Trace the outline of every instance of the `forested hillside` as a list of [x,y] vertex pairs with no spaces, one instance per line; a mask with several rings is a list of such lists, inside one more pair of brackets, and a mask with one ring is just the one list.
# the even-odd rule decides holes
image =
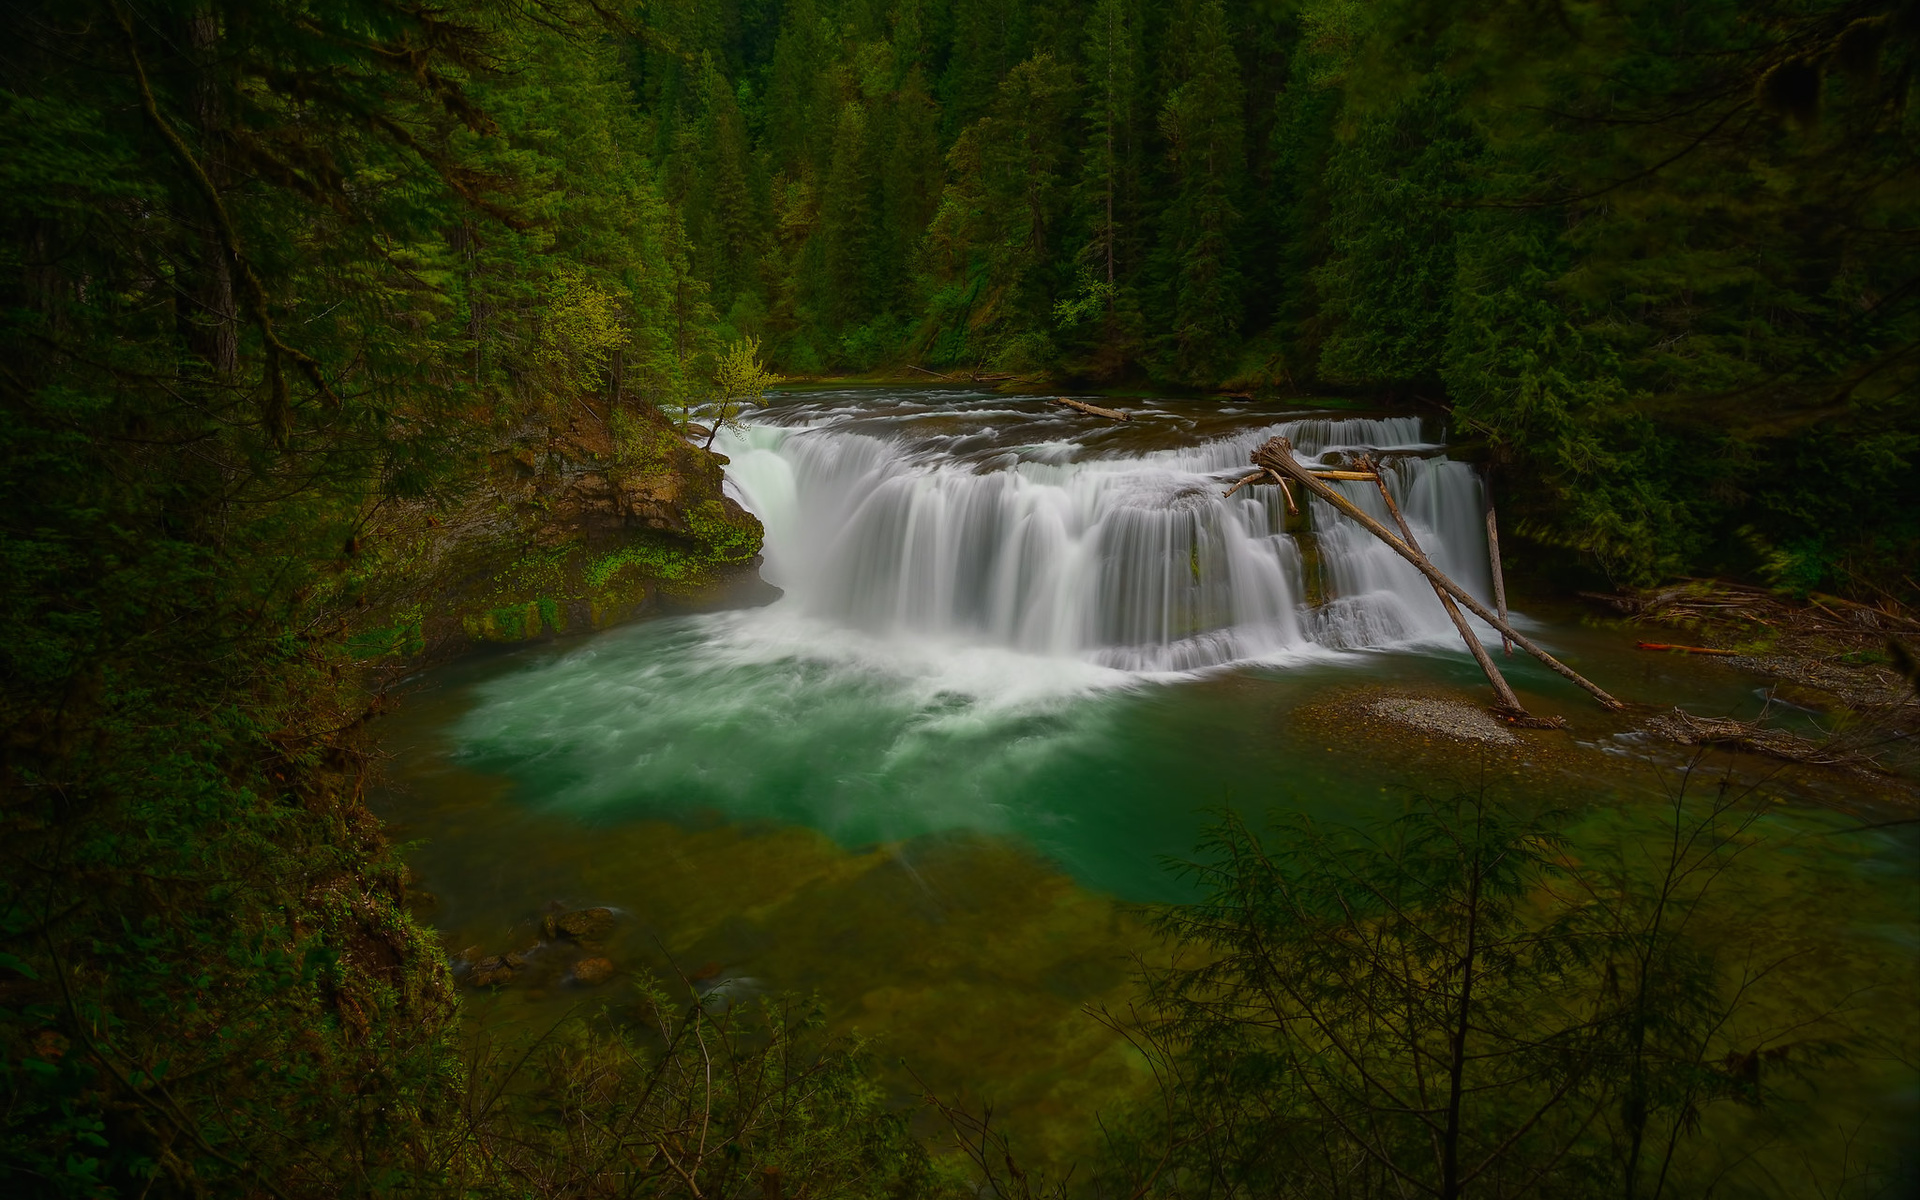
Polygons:
[[718,464],[684,439],[687,410],[718,387],[686,268],[689,247],[629,102],[632,27],[588,4],[417,6],[395,0],[111,2],[10,5],[0,64],[0,588],[10,633],[0,648],[0,1037],[0,1189],[12,1194],[362,1194],[426,1167],[423,1115],[457,1105],[453,996],[441,949],[405,915],[403,870],[364,805],[379,698],[360,661],[418,639],[425,614],[382,613],[406,548],[475,508],[517,538],[589,452],[604,494],[673,496],[671,542],[622,541],[625,558],[563,565],[600,591],[617,570],[666,576],[755,554],[759,527],[718,502]]
[[720,329],[762,333],[782,369],[810,373],[903,364],[971,373],[1044,373],[1084,382],[1312,393],[1336,390],[1448,407],[1459,431],[1481,434],[1525,491],[1527,530],[1626,580],[1713,569],[1763,575],[1790,588],[1910,587],[1914,569],[1916,196],[1915,8],[1871,3],[1612,5],[1093,0],[677,0],[645,6],[632,80],[664,201],[685,218],[691,270]]

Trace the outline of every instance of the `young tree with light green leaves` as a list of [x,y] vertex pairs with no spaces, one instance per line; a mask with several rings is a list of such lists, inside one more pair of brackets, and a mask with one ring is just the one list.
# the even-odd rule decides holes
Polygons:
[[766,369],[760,358],[760,339],[748,335],[733,343],[719,353],[713,375],[713,397],[706,410],[713,418],[703,446],[709,448],[721,427],[740,431],[743,427],[739,418],[747,408],[764,406],[767,402],[766,392],[781,381],[780,376]]

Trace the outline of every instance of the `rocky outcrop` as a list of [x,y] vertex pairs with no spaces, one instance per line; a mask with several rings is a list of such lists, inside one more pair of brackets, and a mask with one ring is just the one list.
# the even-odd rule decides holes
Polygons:
[[356,657],[370,666],[409,670],[488,644],[511,644],[594,630],[659,613],[763,603],[779,594],[758,578],[761,524],[722,491],[722,458],[689,443],[663,418],[650,412],[624,417],[618,439],[598,420],[583,417],[564,433],[531,427],[490,452],[476,456],[451,501],[417,502],[380,512],[368,533],[347,548],[354,608],[345,616]]

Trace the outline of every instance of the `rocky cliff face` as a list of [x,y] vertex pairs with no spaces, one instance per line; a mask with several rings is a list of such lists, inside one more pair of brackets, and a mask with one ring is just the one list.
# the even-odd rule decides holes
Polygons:
[[358,578],[356,607],[348,619],[355,656],[367,663],[410,669],[486,644],[523,642],[592,630],[663,612],[765,602],[779,593],[758,579],[761,523],[722,492],[722,457],[688,444],[662,417],[650,413],[624,424],[617,439],[599,422],[583,419],[562,435],[530,428],[476,466],[453,503],[420,503],[379,511],[348,562]]

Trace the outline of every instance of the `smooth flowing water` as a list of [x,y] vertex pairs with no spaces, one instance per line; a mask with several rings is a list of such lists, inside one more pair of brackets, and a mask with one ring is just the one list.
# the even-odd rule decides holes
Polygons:
[[[1489,587],[1481,482],[1420,418],[1143,402],[1130,425],[1096,422],[1034,400],[944,389],[791,395],[721,442],[733,493],[766,524],[765,577],[786,594],[767,608],[660,619],[584,639],[458,664],[431,677],[390,730],[397,786],[384,803],[403,836],[425,839],[413,857],[452,947],[513,948],[546,903],[613,905],[624,914],[614,954],[624,967],[724,973],[737,988],[818,991],[840,1025],[878,1036],[935,1087],[991,1100],[1046,1154],[1083,1147],[1093,1115],[1143,1086],[1136,1060],[1082,1007],[1126,1004],[1135,956],[1156,953],[1131,905],[1188,894],[1165,860],[1187,854],[1221,805],[1358,821],[1398,811],[1409,792],[1471,788],[1568,809],[1593,837],[1647,826],[1675,766],[1528,659],[1504,660],[1529,707],[1569,717],[1574,727],[1476,751],[1357,716],[1378,689],[1480,696],[1486,689],[1430,589],[1412,569],[1316,500],[1291,519],[1276,487],[1222,495],[1260,440],[1284,433],[1308,461],[1366,449],[1384,457],[1395,498],[1440,568],[1483,596]],[[1805,942],[1813,972],[1800,990],[1852,995],[1883,1050],[1826,1113],[1883,1148],[1913,1107],[1912,963],[1920,938],[1914,840],[1897,829],[1840,834],[1871,792],[1812,779],[1763,823],[1771,866],[1727,915],[1726,935]],[[1550,606],[1524,606],[1519,621],[1621,696],[1717,714],[1757,712],[1756,682],[1717,665],[1633,655],[1630,633],[1555,619]],[[566,988],[532,988],[490,1002],[496,1019],[539,1016],[584,998]],[[1344,483],[1347,496],[1386,519],[1372,483]]]

